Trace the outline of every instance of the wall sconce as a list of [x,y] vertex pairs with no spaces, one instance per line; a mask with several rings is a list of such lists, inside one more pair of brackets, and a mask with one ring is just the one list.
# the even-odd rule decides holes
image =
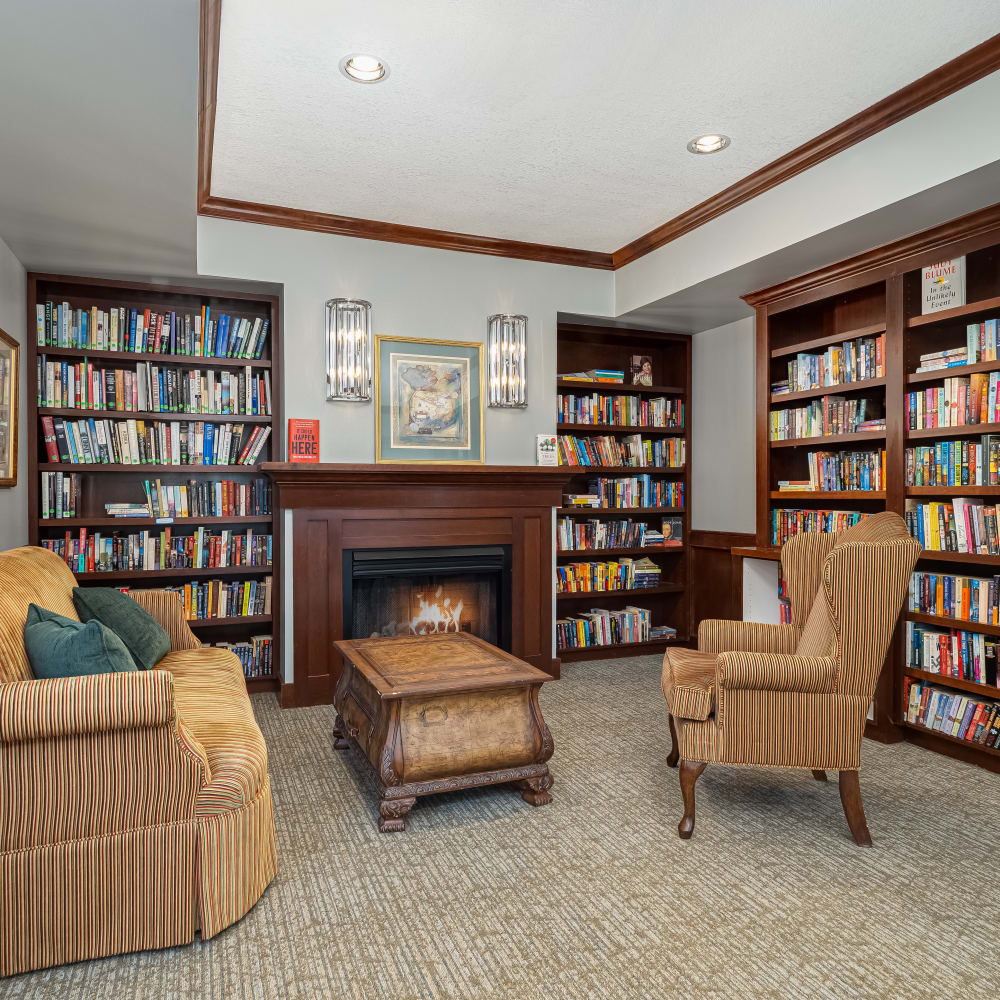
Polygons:
[[487,353],[488,403],[489,407],[515,407],[522,408],[526,406],[526,331],[527,317],[520,315],[497,314],[488,317]]
[[371,323],[371,303],[360,299],[336,298],[326,302],[327,374],[327,399],[364,402],[372,399],[373,357],[373,343]]

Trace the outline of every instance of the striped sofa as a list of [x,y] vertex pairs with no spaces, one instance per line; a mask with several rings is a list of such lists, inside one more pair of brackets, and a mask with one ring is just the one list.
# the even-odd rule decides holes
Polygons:
[[794,624],[769,625],[731,621],[701,621],[697,649],[669,648],[663,660],[662,686],[668,709],[673,746],[667,763],[679,767],[684,808],[678,832],[686,840],[694,830],[694,784],[709,763],[810,769],[818,780],[826,780],[826,769],[838,769],[842,805],[856,843],[868,847],[871,842],[862,806],[858,774],[865,721],[920,548],[899,515],[883,511],[838,534],[801,534],[782,546],[781,562]]
[[191,942],[197,929],[207,939],[241,918],[257,902],[278,868],[265,743],[254,718],[238,658],[222,649],[201,648],[185,622],[177,595],[158,590],[132,594],[170,634],[171,650],[155,670],[32,681],[23,643],[23,627],[29,602],[76,619],[72,596],[75,578],[60,558],[38,547],[24,547],[0,553],[0,976],[127,951],[161,948]]

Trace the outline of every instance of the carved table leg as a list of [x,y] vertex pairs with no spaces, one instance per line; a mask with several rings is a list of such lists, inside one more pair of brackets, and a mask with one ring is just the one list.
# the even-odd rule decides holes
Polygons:
[[839,791],[845,816],[856,844],[863,847],[872,847],[872,841],[867,825],[860,792],[859,773],[856,769],[839,772]]
[[382,798],[380,802],[380,817],[378,823],[378,830],[384,833],[404,831],[405,825],[404,818],[416,802],[416,797],[392,799]]
[[674,719],[671,714],[669,717],[669,726],[671,738],[671,749],[666,761],[669,767],[673,768],[677,766],[679,758],[679,752],[678,741]]
[[689,839],[692,835],[695,823],[695,783],[708,765],[704,762],[696,762],[684,760],[680,762],[680,772],[679,776],[684,806],[684,814],[678,826],[679,836],[683,839]]
[[825,770],[812,769],[812,774],[815,780],[825,782],[828,780],[827,775]]
[[340,750],[348,749],[350,745],[347,739],[346,727],[339,713],[335,719],[333,730],[333,745],[335,749]]
[[523,800],[536,807],[550,803],[553,799],[548,790],[553,786],[553,777],[547,772],[539,776],[518,781],[517,785],[521,790]]

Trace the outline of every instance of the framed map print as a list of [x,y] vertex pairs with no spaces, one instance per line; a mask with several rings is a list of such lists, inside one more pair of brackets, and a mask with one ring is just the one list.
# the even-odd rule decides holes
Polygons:
[[7,488],[17,486],[18,403],[18,386],[19,346],[16,341],[0,329],[0,488]]
[[376,462],[484,463],[484,402],[483,345],[479,343],[407,338],[379,335],[375,339]]

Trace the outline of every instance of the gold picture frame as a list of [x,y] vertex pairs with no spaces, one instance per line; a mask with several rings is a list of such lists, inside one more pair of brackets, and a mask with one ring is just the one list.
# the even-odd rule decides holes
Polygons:
[[[385,464],[485,464],[485,392],[484,347],[482,343],[439,339],[412,338],[381,334],[375,337],[374,354],[376,463]],[[419,396],[419,410],[412,409]]]
[[19,379],[20,345],[0,328],[0,488],[11,488],[17,486],[19,415]]

